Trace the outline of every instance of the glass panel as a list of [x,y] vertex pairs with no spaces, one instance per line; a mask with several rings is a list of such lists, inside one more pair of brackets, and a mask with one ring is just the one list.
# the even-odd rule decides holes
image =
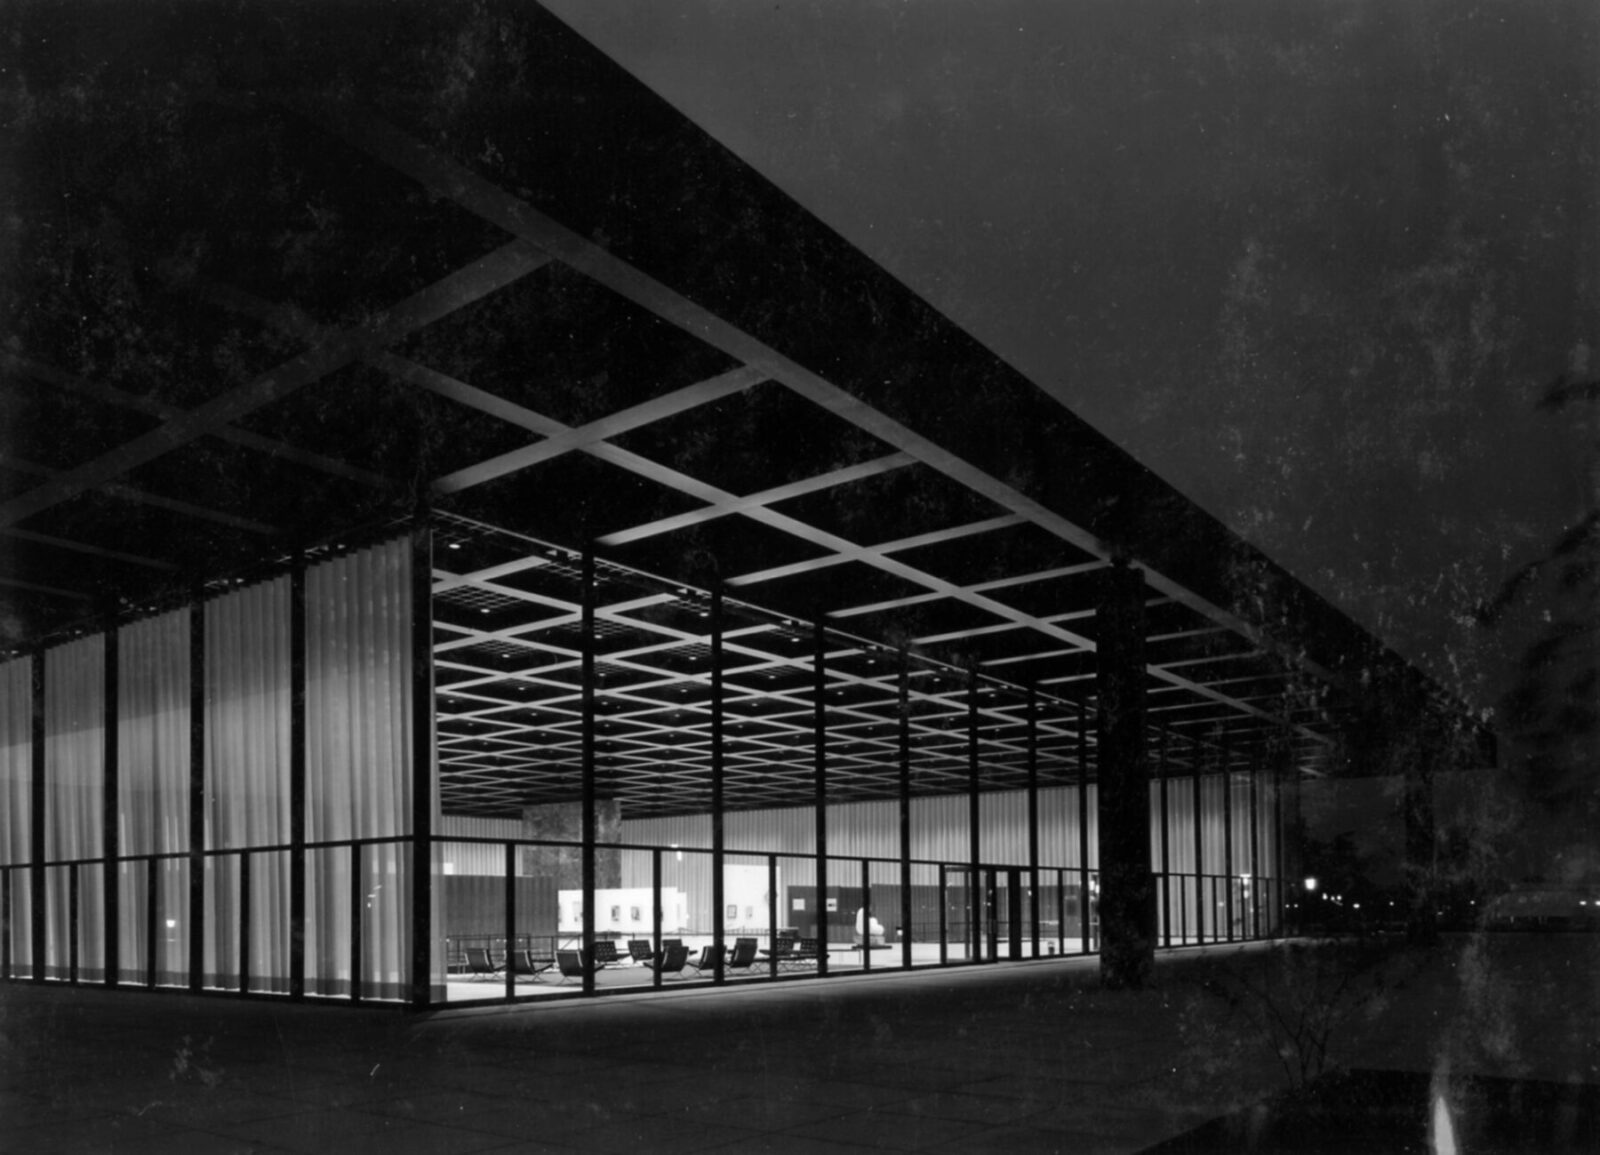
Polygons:
[[[288,887],[289,853],[282,851],[208,855],[205,887],[207,904],[204,987],[239,991],[241,982],[241,963],[248,971],[248,989],[253,992],[287,993],[288,989],[288,946],[289,942]],[[249,879],[248,896],[241,889],[247,871]]]
[[[506,937],[506,843],[493,841],[475,842],[442,841],[436,844],[440,864],[434,880],[440,918],[435,934],[441,940],[446,974],[446,997],[448,1001],[505,997]],[[514,921],[517,932],[534,920],[525,903],[530,885],[519,878],[514,899]],[[548,901],[552,934],[554,897],[553,879],[545,879]],[[516,852],[519,871],[523,868],[521,848]]]
[[10,890],[10,963],[9,978],[27,978],[33,975],[31,867],[16,867],[6,872],[6,882]]
[[190,920],[189,915],[189,862],[187,858],[164,858],[156,861],[158,914],[157,927],[156,984],[163,986],[187,986],[189,975]]
[[410,896],[411,844],[386,842],[366,845],[355,853],[360,864],[361,898],[361,963],[358,973],[363,999],[392,1001],[407,999],[410,968]]
[[1068,953],[1079,953],[1087,949],[1083,876],[1082,871],[1068,870],[1062,873],[1062,926],[1065,949]]
[[71,947],[73,928],[71,920],[71,884],[72,868],[68,866],[45,867],[46,883],[46,910],[45,977],[64,980],[70,977]]
[[155,929],[156,985],[187,986],[188,962],[188,864],[185,858],[128,859],[118,864],[119,914],[119,983],[142,984],[149,982],[149,915],[150,875],[155,874]]
[[595,930],[596,987],[601,990],[622,987],[646,987],[655,984],[656,972],[653,963],[657,946],[657,925],[653,887],[653,854],[648,848],[614,851],[620,885],[597,888]]
[[1099,873],[1095,871],[1089,871],[1088,916],[1088,950],[1097,952],[1100,948],[1098,903],[1099,899]]
[[206,914],[204,926],[205,933],[203,986],[210,989],[237,990],[239,986],[238,948],[239,944],[239,909],[241,866],[239,854],[206,855],[204,887]]
[[935,863],[915,862],[911,866],[911,920],[909,935],[912,946],[912,964],[916,966],[937,964],[940,958],[940,919],[939,868]]
[[762,956],[766,974],[808,973],[815,970],[817,960],[796,954],[796,945],[802,937],[815,937],[814,927],[817,911],[814,855],[778,856],[778,900],[776,912],[776,941],[763,945]]
[[761,977],[766,973],[758,964],[761,950],[770,946],[779,900],[785,889],[781,864],[777,869],[776,887],[769,875],[769,860],[766,855],[730,854],[725,856],[724,885],[724,915],[725,975],[729,981]]
[[944,941],[947,962],[972,961],[976,956],[974,949],[980,921],[981,906],[970,868],[963,866],[950,866],[946,868],[943,901],[945,934]]
[[852,943],[862,948],[864,963],[879,969],[903,967],[902,931],[905,921],[902,898],[903,894],[899,862],[890,860],[874,859],[869,863],[868,876],[870,895],[858,928],[853,931]]
[[315,848],[307,852],[307,933],[306,990],[309,995],[346,998],[353,994],[353,982],[359,982],[363,999],[399,1000],[407,997],[409,894],[409,844],[382,843]]
[[[119,937],[119,983],[142,984],[147,981],[147,876],[153,864],[148,859],[128,859],[118,863]],[[158,920],[160,915],[158,895]]]
[[351,990],[352,906],[352,851],[345,846],[307,850],[306,854],[307,884],[306,917],[306,992],[311,995],[348,996]]
[[249,946],[249,990],[255,992],[287,993],[289,989],[289,945],[291,941],[289,909],[289,879],[290,853],[286,851],[264,851],[251,854],[251,880]]

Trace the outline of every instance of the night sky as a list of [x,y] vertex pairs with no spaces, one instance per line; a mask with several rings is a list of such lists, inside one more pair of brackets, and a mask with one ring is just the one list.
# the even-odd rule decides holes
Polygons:
[[1470,610],[1596,501],[1595,433],[1600,417],[1535,412],[1537,399],[1561,374],[1590,372],[1597,338],[1595,181],[1600,69],[1600,4],[1390,5],[951,3],[789,5],[631,0],[549,0],[547,6],[837,231],[1079,414],[1474,706],[1492,706],[1542,609],[1533,603],[1498,632],[1471,623]]

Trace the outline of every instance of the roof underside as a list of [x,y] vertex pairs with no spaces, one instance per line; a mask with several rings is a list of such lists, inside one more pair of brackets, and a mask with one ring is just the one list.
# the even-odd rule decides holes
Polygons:
[[1146,568],[1151,736],[1177,770],[1209,750],[1258,751],[1273,739],[1302,767],[1322,762],[1357,677],[1397,662],[1364,634],[921,302],[545,13],[276,7],[270,20],[185,9],[181,22],[109,9],[29,10],[26,44],[51,43],[51,55],[23,62],[35,100],[15,124],[11,193],[20,225],[0,367],[0,537],[4,643],[32,645],[68,627],[181,597],[211,579],[428,505],[438,513],[435,582],[442,785],[447,811],[508,814],[527,801],[570,796],[578,764],[578,593],[572,552],[592,542],[600,564],[601,777],[633,815],[697,809],[709,796],[707,588],[720,580],[729,602],[725,657],[729,806],[799,804],[811,791],[811,622],[825,621],[830,775],[840,797],[891,796],[897,788],[899,648],[908,650],[914,782],[921,793],[965,788],[967,670],[980,673],[980,760],[986,789],[1026,780],[1027,686],[1036,694],[1040,783],[1076,780],[1080,721],[1093,715],[1097,573],[1118,555]]

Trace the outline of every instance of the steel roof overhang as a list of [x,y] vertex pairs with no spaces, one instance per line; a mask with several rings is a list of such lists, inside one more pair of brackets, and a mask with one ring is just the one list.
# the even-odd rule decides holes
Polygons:
[[[545,695],[517,732],[548,737],[499,750],[485,780],[558,756],[566,675],[547,666],[578,599],[534,570],[591,540],[630,597],[684,599],[718,581],[749,613],[790,622],[733,668],[792,674],[796,624],[820,617],[837,633],[836,660],[905,648],[936,681],[975,667],[1015,709],[1030,688],[1050,700],[1063,745],[1092,712],[1097,570],[1118,558],[1147,573],[1152,721],[1200,750],[1286,741],[1303,767],[1349,762],[1334,734],[1382,732],[1395,702],[1431,712],[1474,742],[1485,737],[1397,656],[973,340],[553,17],[534,7],[270,5],[226,12],[69,6],[14,12],[30,98],[12,109],[15,250],[1,363],[8,435],[0,478],[6,643],[31,644],[85,618],[130,613],[229,573],[429,505],[468,555],[438,570],[440,646],[468,682]],[[611,669],[693,697],[704,679],[658,655],[697,645],[691,620],[663,626],[610,603]],[[704,757],[693,727],[668,725],[647,694],[630,726],[632,766]],[[853,715],[865,731],[894,721],[886,673],[832,688],[876,697]],[[805,705],[758,684],[738,696],[744,725]],[[487,719],[442,700],[441,752]],[[748,751],[749,767],[781,765],[771,743]],[[944,716],[948,686],[916,707]]]

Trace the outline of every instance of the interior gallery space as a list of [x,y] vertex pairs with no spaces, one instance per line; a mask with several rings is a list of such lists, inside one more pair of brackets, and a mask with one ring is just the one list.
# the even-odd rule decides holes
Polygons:
[[934,310],[561,23],[534,7],[417,6],[89,14],[68,52],[29,62],[38,78],[70,78],[95,57],[95,84],[43,86],[18,134],[14,279],[4,348],[0,528],[0,971],[7,979],[422,1008],[1100,953],[1107,982],[1138,984],[1155,949],[1280,936],[1297,882],[1291,831],[1300,782],[1339,775],[1403,774],[1409,866],[1425,871],[1431,850],[1430,775],[1487,758],[1492,740],[1413,668]]

